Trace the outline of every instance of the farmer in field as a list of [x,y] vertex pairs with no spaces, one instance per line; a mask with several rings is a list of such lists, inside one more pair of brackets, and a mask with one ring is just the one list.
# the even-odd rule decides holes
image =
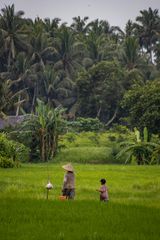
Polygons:
[[65,176],[64,177],[62,192],[63,196],[66,196],[67,199],[74,199],[75,195],[75,176],[73,166],[69,163],[67,164],[62,166],[62,167],[66,172]]
[[108,191],[106,184],[106,180],[105,179],[101,179],[101,181],[100,179],[101,185],[100,189],[97,189],[98,192],[100,192],[100,201],[108,202],[107,201],[109,200]]

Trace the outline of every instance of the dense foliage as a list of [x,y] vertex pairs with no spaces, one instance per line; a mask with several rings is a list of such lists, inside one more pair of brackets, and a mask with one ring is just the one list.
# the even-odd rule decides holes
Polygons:
[[19,143],[15,141],[9,139],[6,134],[0,133],[0,167],[8,168],[9,167],[18,166],[19,164],[19,162],[23,162],[28,161],[29,157],[29,149],[22,144]]
[[126,141],[121,143],[121,146],[123,146],[122,150],[117,154],[116,158],[122,157],[121,156],[125,153],[129,153],[127,158],[125,162],[131,161],[134,158],[138,165],[148,164],[152,164],[154,160],[157,163],[159,163],[159,158],[153,160],[153,157],[155,149],[159,146],[157,142],[152,141],[152,137],[149,141],[149,136],[147,128],[145,127],[143,131],[143,135],[141,138],[140,134],[140,130],[139,132],[136,128],[134,130],[135,134],[135,138],[131,141]]
[[[46,161],[55,156],[57,152],[63,149],[60,153],[59,158],[66,156],[75,156],[75,161],[79,161],[81,155],[89,156],[88,160],[92,162],[112,162],[121,161],[116,157],[120,150],[120,142],[127,141],[119,155],[120,157],[125,152],[122,162],[135,159],[138,164],[159,163],[159,139],[155,143],[151,141],[141,141],[128,137],[135,127],[142,133],[147,126],[150,135],[155,134],[159,135],[160,115],[160,17],[157,9],[150,9],[141,11],[134,22],[128,20],[124,31],[117,26],[110,26],[106,20],[99,20],[89,21],[88,17],[74,17],[71,25],[63,24],[59,18],[47,19],[37,18],[33,20],[24,17],[24,11],[16,12],[14,4],[1,9],[0,17],[0,120],[3,119],[0,128],[4,128],[4,120],[10,115],[18,117],[22,116],[24,121],[15,129],[8,134],[12,139],[25,144],[29,149],[30,161]],[[90,135],[87,139],[92,143],[89,150],[77,142],[77,136],[87,144],[83,136],[83,131]],[[11,158],[20,151],[14,150],[14,154],[8,155],[0,154],[5,162],[4,158]],[[100,139],[106,130],[108,130],[104,146]],[[83,149],[77,152],[76,146]],[[67,132],[65,136],[61,135]],[[70,148],[66,147],[70,144]]]
[[17,125],[18,126],[14,127],[14,131],[10,132],[10,136],[14,139],[19,141],[28,146],[30,150],[29,159],[30,162],[37,161],[46,161],[54,157],[57,151],[58,147],[58,141],[59,135],[63,133],[65,128],[65,122],[62,118],[62,115],[64,111],[61,107],[58,107],[54,109],[45,104],[41,100],[37,99],[37,105],[35,110],[35,114],[30,114],[25,116],[25,118],[21,124],[17,124]]
[[139,86],[137,85],[125,93],[122,104],[123,108],[127,111],[127,115],[129,115],[128,120],[128,121],[132,127],[136,127],[136,126],[141,129],[146,126],[152,133],[159,133],[160,125],[160,79],[159,79],[152,81],[148,81],[145,85]]
[[72,121],[67,121],[66,123],[67,127],[67,131],[72,132],[81,132],[85,131],[87,132],[89,131],[98,132],[104,129],[104,124],[97,118],[87,118],[77,117],[76,120]]
[[[126,99],[134,85],[141,92],[143,100],[147,98],[146,93],[148,84],[152,85],[152,81],[160,76],[160,17],[157,9],[153,10],[151,8],[141,11],[137,17],[135,23],[129,20],[124,31],[116,26],[110,26],[106,20],[99,20],[89,21],[88,17],[83,18],[77,17],[73,17],[73,22],[70,26],[65,23],[61,23],[60,18],[44,19],[37,18],[33,20],[24,17],[24,12],[20,11],[16,12],[14,4],[1,9],[0,17],[0,113],[2,117],[5,115],[17,115],[35,112],[37,98],[48,104],[52,107],[63,106],[66,110],[66,118],[73,121],[77,116],[82,117],[87,117],[98,118],[108,126],[114,122],[119,123],[122,118],[131,119],[127,124],[137,125],[137,120],[133,117],[134,113],[127,102],[125,109],[121,108],[120,104],[124,94]],[[145,125],[152,130],[157,133],[158,131],[154,124],[159,122],[159,116],[154,99],[158,99],[158,91],[153,93],[153,101],[143,107],[150,113],[154,107],[154,122],[149,116],[143,115],[138,123],[138,127],[142,129]],[[140,104],[141,99],[137,98],[137,101],[131,103],[133,108]],[[141,91],[142,85],[145,90]]]

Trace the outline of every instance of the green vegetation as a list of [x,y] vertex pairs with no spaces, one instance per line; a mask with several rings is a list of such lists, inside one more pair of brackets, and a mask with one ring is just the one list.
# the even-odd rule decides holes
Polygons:
[[[44,104],[43,102],[38,99],[37,98],[37,103],[36,110],[35,114],[29,115],[23,122],[19,128],[15,130],[15,131],[20,138],[22,138],[22,136],[27,136],[30,140],[28,144],[29,144],[30,150],[30,161],[33,161],[35,157],[36,153],[41,161],[46,161],[55,156],[58,146],[58,138],[60,133],[63,133],[64,123],[63,119],[62,118],[62,113],[65,111],[60,107],[58,107],[54,109],[49,107],[49,106]],[[22,141],[25,143],[25,140]],[[19,132],[18,130],[20,130],[20,134]]]
[[[148,164],[153,163],[152,158],[153,160],[153,155],[155,150],[158,145],[157,143],[149,141],[149,137],[147,128],[144,128],[143,132],[143,136],[141,139],[140,134],[140,133],[135,127],[135,131],[136,139],[133,140],[135,141],[129,142],[122,142],[121,145],[123,147],[121,151],[118,153],[117,158],[121,157],[123,154],[128,152],[129,154],[128,159],[127,157],[126,162],[129,161],[131,161],[132,158],[136,158],[135,159],[138,165]],[[158,165],[159,161],[158,156],[156,162]]]
[[[104,126],[110,128],[113,123],[126,125],[132,130],[134,126],[141,130],[146,126],[151,133],[159,134],[159,128],[160,118],[158,101],[159,103],[160,53],[160,17],[157,9],[141,10],[134,23],[129,20],[124,31],[116,26],[112,26],[105,20],[97,19],[90,22],[88,17],[74,17],[70,26],[61,22],[60,18],[48,19],[40,19],[38,16],[35,20],[24,18],[24,11],[16,11],[14,4],[3,8],[0,13],[0,117],[4,119],[10,115],[18,116],[27,114],[36,113],[37,99],[39,99],[50,108],[56,108],[60,106],[65,109],[65,113],[63,117],[68,120],[74,120],[78,117],[82,118],[97,119],[101,121]],[[45,160],[45,155],[40,157]]]
[[[64,149],[56,156],[55,161],[57,162],[58,161],[64,162],[62,161],[68,162],[87,163],[112,163],[112,159],[110,157],[111,153],[111,149],[106,147],[76,147],[72,148]],[[115,161],[115,163],[118,163],[118,161]],[[120,164],[120,161],[119,162]]]
[[112,61],[102,61],[89,69],[88,72],[82,73],[79,77],[77,81],[79,97],[80,105],[80,113],[82,116],[89,117],[91,116],[96,117],[100,117],[103,121],[107,122],[111,119],[114,114],[116,118],[117,109],[119,102],[122,97],[123,89],[122,80],[124,77],[119,64]]
[[85,131],[87,132],[92,131],[90,132],[94,131],[97,132],[101,131],[104,127],[104,124],[97,118],[87,118],[77,117],[76,120],[72,121],[68,121],[67,124],[68,131],[75,132],[81,132]]
[[[135,139],[126,135],[136,127],[142,136],[143,129],[147,127],[150,135],[155,134],[159,137],[160,116],[159,101],[160,83],[159,49],[160,43],[160,17],[157,9],[150,9],[141,11],[134,22],[128,20],[124,31],[115,26],[110,26],[106,20],[99,20],[89,21],[88,17],[74,17],[70,26],[61,22],[60,18],[48,19],[37,18],[33,20],[24,17],[24,11],[16,11],[14,4],[1,8],[0,17],[0,127],[7,134],[8,138],[21,143],[29,150],[29,162],[35,162],[52,160],[56,155],[56,161],[67,160],[86,163],[125,163],[127,156],[131,162],[159,163],[159,140],[150,141],[150,147],[144,148],[141,155],[142,161],[137,161],[139,152],[130,155],[130,151],[122,151],[127,154],[119,159],[115,157],[120,150],[120,142],[126,141],[135,144]],[[119,134],[118,126],[122,125],[130,130],[124,134]],[[20,123],[15,129],[10,128],[19,121]],[[83,132],[90,134],[83,139]],[[14,122],[10,121],[11,117],[16,117]],[[7,158],[14,158],[15,152],[13,154]],[[107,137],[103,139],[106,131]],[[117,126],[117,137],[116,133],[115,126]],[[97,132],[92,134],[87,132]],[[27,161],[26,157],[22,160]]]
[[[131,132],[126,128],[119,125],[111,130],[103,132],[69,132],[65,134],[58,136],[58,141],[56,153],[55,157],[46,158],[46,161],[59,162],[91,163],[116,164],[144,164],[159,164],[160,160],[159,155],[159,139],[157,135],[149,136],[148,132],[146,128],[144,128],[144,136],[140,136],[140,132],[135,128],[135,132]],[[4,136],[7,143],[12,143],[12,145],[6,145],[7,147],[1,151],[0,152],[1,157],[12,158],[15,162],[15,155],[16,157],[16,161],[25,162],[38,162],[42,161],[41,155],[39,153],[42,146],[42,141],[38,140],[41,136],[41,125],[37,125],[36,118],[32,116],[25,120],[21,126],[21,131],[18,132],[18,135],[14,136],[14,140],[18,136],[17,140],[21,141],[30,148],[30,150],[22,144],[20,144],[14,141],[8,140],[7,135],[0,134],[0,136]],[[48,141],[49,138],[46,127],[44,134],[44,140]],[[3,144],[2,137],[1,137],[0,141],[1,147]],[[48,132],[52,134],[51,137],[54,136],[54,132],[50,131]],[[57,131],[58,135],[60,133],[61,127]],[[16,144],[14,149],[12,147],[13,143]],[[8,135],[13,136],[14,131]],[[29,131],[24,130],[24,125]],[[47,151],[46,144],[44,141],[45,145],[45,151]],[[48,157],[51,152],[46,152]],[[89,126],[87,120],[87,127]],[[72,126],[70,124],[69,128]]]
[[0,154],[0,167],[3,168],[13,168],[15,165],[13,159],[9,159],[8,157],[2,156]]
[[153,133],[159,133],[159,128],[160,120],[159,122],[160,106],[159,104],[160,100],[160,93],[159,95],[160,89],[160,79],[159,79],[149,82],[148,81],[145,85],[139,86],[134,86],[134,88],[125,93],[124,98],[122,104],[123,108],[127,110],[129,112],[129,116],[128,120],[132,126],[133,127],[137,127],[141,129],[141,130],[146,126],[148,126],[149,131]]
[[16,141],[10,140],[5,133],[0,133],[0,167],[5,167],[5,168],[9,167],[18,166],[18,162],[27,162],[29,158],[29,150],[27,147],[20,143]]
[[157,135],[149,136],[147,128],[144,128],[143,136],[140,136],[140,132],[136,128],[134,132],[129,131],[125,128],[118,126],[114,129],[104,132],[84,132],[78,133],[70,132],[62,136],[61,137],[59,143],[59,152],[54,160],[57,161],[64,161],[84,163],[124,163],[122,164],[129,163],[136,164],[136,163],[140,165],[145,164],[159,164],[159,139]]
[[128,131],[128,134],[109,132],[100,133],[90,132],[86,132],[76,133],[70,132],[60,137],[59,146],[60,147],[59,152],[56,156],[54,160],[55,161],[57,162],[61,161],[65,161],[81,163],[124,163],[124,158],[125,160],[126,155],[118,159],[116,159],[116,155],[120,150],[120,141],[124,140],[128,140],[132,138],[132,133]]
[[[0,141],[0,239],[4,240],[53,239],[79,239],[92,240],[96,239],[131,240],[159,240],[160,192],[160,134],[159,130],[160,118],[160,17],[157,9],[142,10],[134,22],[128,20],[124,32],[118,27],[112,26],[105,20],[97,19],[88,23],[88,18],[73,17],[73,23],[69,26],[61,22],[59,18],[41,20],[39,17],[33,20],[24,17],[24,11],[15,12],[14,4],[1,9],[0,18]],[[76,200],[61,202],[58,197],[61,193],[63,174],[61,166],[65,162],[73,162],[76,174]],[[102,177],[107,178],[110,199],[109,203],[99,203],[99,194],[95,191],[99,186],[99,181]],[[46,200],[46,191],[45,187],[49,178],[55,187],[49,193],[49,201]],[[40,161],[44,163],[32,164]]]
[[[159,203],[160,197],[160,169],[156,166],[126,166],[74,164],[76,175],[76,197],[75,201],[69,201],[59,202],[58,197],[61,193],[61,189],[64,172],[59,164],[28,164],[16,169],[0,169],[0,210],[1,214],[0,219],[0,237],[5,240],[10,239],[18,239],[22,240],[33,239],[78,239],[116,239],[120,240],[124,239],[139,240],[159,240],[159,225],[160,207]],[[106,176],[110,199],[108,205],[99,202],[99,194],[94,190],[99,187],[99,180]],[[51,182],[52,182],[55,188],[49,192],[49,201],[46,200],[46,191],[45,187],[48,177],[49,172]]]

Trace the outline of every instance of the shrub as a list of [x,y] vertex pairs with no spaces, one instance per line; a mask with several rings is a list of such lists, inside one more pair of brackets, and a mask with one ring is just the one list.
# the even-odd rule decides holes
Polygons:
[[[60,145],[67,147],[80,147],[85,146],[83,147],[90,146],[97,146],[102,145],[100,146],[105,146],[105,144],[102,144],[101,138],[101,134],[100,133],[92,132],[86,132],[76,133],[70,132],[66,134],[60,137],[62,138],[58,139],[60,140]],[[104,142],[107,140],[105,139],[107,138],[103,137]]]
[[28,148],[24,146],[24,145],[12,140],[8,139],[6,134],[2,133],[0,133],[0,156],[5,157],[14,161],[24,161],[22,162],[28,161],[29,153],[29,152]]
[[130,133],[129,129],[125,126],[117,124],[113,124],[112,128],[111,129],[112,132],[121,133],[122,134],[126,134]]
[[14,164],[13,160],[6,157],[0,156],[0,167],[3,168],[13,168],[15,164]]
[[86,131],[86,132],[91,131],[91,132],[93,131],[95,132],[100,130],[104,128],[104,127],[103,123],[100,122],[98,118],[84,118],[80,117],[75,120],[77,121],[68,122],[68,127],[72,130],[77,132],[81,132]]
[[25,146],[24,145],[19,143],[15,143],[16,155],[16,160],[22,162],[28,162],[29,158],[29,149]]

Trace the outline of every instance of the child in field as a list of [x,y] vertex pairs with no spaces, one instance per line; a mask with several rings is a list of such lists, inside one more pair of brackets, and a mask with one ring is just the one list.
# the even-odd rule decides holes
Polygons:
[[73,166],[69,163],[61,167],[63,168],[63,169],[67,171],[64,177],[63,185],[62,189],[62,193],[64,197],[65,195],[66,199],[74,199],[75,195],[75,178]]
[[105,179],[101,179],[101,181],[100,179],[101,185],[100,189],[97,189],[98,192],[100,192],[100,201],[108,202],[107,201],[109,200],[108,191],[106,184],[106,180]]

